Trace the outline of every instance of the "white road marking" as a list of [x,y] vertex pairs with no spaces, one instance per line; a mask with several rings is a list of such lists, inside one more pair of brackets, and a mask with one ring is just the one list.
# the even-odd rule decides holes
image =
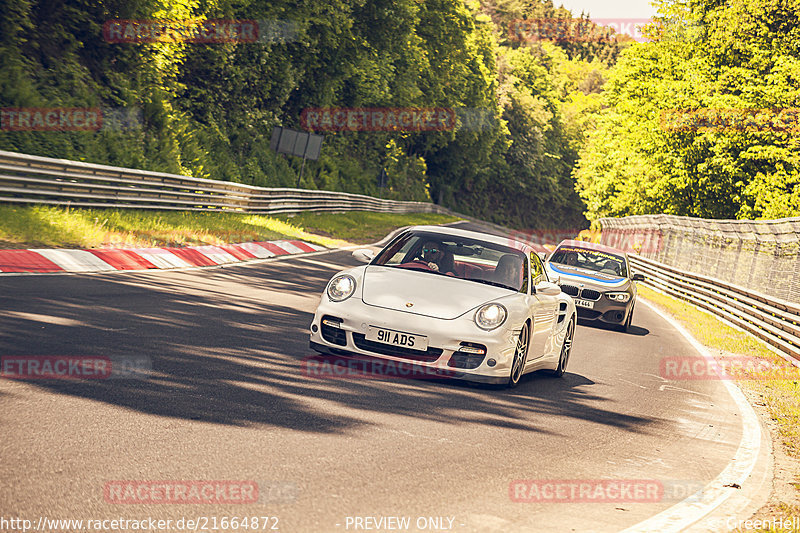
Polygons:
[[647,387],[643,386],[628,380],[622,378],[618,378],[619,380],[638,387],[643,389],[647,389]]
[[659,391],[671,390],[700,395],[704,396],[711,397],[711,395],[699,392],[670,385],[664,384],[659,387]]
[[[733,459],[719,475],[702,489],[684,500],[658,514],[627,529],[622,533],[645,532],[675,532],[682,531],[697,523],[724,503],[739,489],[731,488],[731,484],[744,486],[754,469],[760,451],[762,434],[758,417],[740,389],[728,380],[721,380],[739,409],[743,428],[741,441]],[[706,347],[699,343],[684,327],[671,317],[660,311],[644,299],[639,300],[675,328],[692,346],[696,351],[708,361],[713,361],[713,357]]]

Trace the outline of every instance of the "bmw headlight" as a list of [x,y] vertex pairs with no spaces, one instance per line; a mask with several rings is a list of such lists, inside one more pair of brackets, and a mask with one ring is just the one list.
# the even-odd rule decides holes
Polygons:
[[352,296],[355,291],[356,285],[355,278],[346,274],[335,277],[329,283],[326,292],[330,300],[336,302],[341,302]]
[[614,301],[621,302],[627,302],[630,298],[630,294],[626,292],[606,292],[606,297]]
[[487,330],[492,330],[502,325],[505,321],[507,317],[507,311],[505,307],[496,303],[488,303],[477,310],[475,317],[475,323],[482,329]]

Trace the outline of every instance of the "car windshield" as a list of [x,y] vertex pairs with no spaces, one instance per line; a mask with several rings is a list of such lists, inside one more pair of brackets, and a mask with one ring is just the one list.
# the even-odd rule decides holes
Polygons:
[[559,247],[548,261],[554,263],[581,268],[603,273],[627,277],[627,265],[624,257],[604,251],[588,249],[576,247]]
[[526,257],[521,251],[501,245],[479,240],[430,232],[406,232],[391,243],[376,257],[372,264],[383,266],[417,270],[438,275],[454,277],[470,281],[503,287],[516,291],[526,290],[527,268]]

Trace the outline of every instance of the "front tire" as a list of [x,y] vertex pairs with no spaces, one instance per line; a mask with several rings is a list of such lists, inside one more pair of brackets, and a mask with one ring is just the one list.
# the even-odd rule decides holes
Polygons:
[[625,322],[620,328],[621,332],[628,332],[631,326],[633,313],[634,311],[634,305],[632,305],[631,309]]
[[517,342],[517,346],[514,353],[514,357],[507,386],[512,388],[517,386],[523,374],[523,371],[527,357],[528,347],[530,336],[530,325],[527,321],[524,325]]
[[556,377],[563,377],[568,363],[572,345],[574,334],[575,324],[575,320],[573,317],[568,324],[567,329],[559,358],[558,366],[552,371],[552,375]]

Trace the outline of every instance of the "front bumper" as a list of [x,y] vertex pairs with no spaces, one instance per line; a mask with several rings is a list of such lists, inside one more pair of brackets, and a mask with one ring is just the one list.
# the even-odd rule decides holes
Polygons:
[[[392,361],[400,364],[418,366],[424,369],[427,376],[439,375],[443,378],[460,379],[482,383],[499,384],[507,382],[520,330],[509,329],[506,324],[490,332],[478,328],[470,313],[451,320],[435,318],[368,305],[355,295],[344,302],[330,302],[324,295],[311,324],[310,347],[320,353],[332,355],[355,355]],[[369,326],[379,327],[428,337],[428,352],[411,350],[368,341],[364,338]],[[460,351],[463,342],[484,346],[487,352],[484,356],[471,356]],[[322,317],[332,317],[340,320],[338,328],[322,325]],[[494,366],[490,366],[490,359],[495,361]]]
[[624,324],[634,304],[635,296],[624,303],[611,300],[606,297],[605,294],[601,294],[599,299],[593,302],[593,308],[590,309],[576,305],[577,315],[579,319],[584,320],[594,321],[617,325]]

